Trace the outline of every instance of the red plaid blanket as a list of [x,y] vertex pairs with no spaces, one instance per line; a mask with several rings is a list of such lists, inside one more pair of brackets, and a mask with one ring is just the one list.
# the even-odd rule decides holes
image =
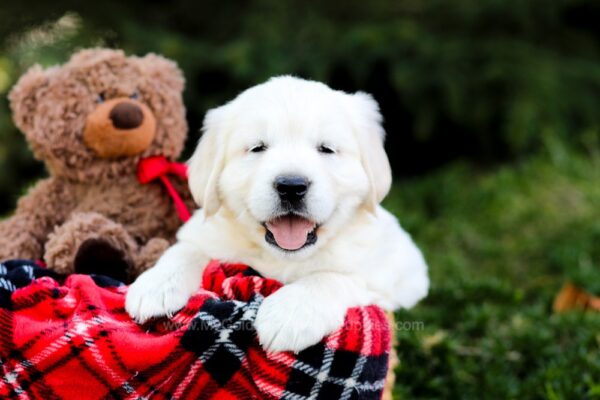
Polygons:
[[156,320],[141,326],[132,321],[124,310],[124,296],[128,287],[107,277],[78,275],[69,276],[62,285],[52,273],[27,261],[15,260],[0,264],[0,398],[71,399],[298,399],[372,399],[381,398],[390,346],[390,331],[384,312],[375,306],[349,309],[343,327],[320,343],[300,353],[266,353],[258,344],[253,326],[255,313],[264,298],[282,286],[278,282],[263,278],[246,266],[212,262],[205,270],[203,286],[184,308],[173,317]]

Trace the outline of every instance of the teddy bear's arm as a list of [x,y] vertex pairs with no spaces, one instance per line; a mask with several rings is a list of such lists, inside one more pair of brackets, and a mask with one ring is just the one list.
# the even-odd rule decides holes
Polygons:
[[50,232],[65,219],[74,207],[74,195],[62,181],[53,178],[49,178],[39,182],[23,197],[19,201],[14,215],[0,222],[0,261],[14,258],[41,259],[43,255],[44,245]]

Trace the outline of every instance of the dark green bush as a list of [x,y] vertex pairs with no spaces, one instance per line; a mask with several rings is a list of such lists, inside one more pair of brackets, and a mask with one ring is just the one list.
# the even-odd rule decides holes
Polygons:
[[584,399],[600,397],[600,314],[573,312],[553,315],[551,303],[563,284],[569,280],[600,296],[600,157],[585,157],[566,150],[559,159],[546,154],[492,172],[478,173],[465,164],[455,164],[425,178],[398,183],[386,201],[424,250],[430,266],[432,285],[429,297],[415,309],[396,314],[400,321],[420,321],[425,329],[399,330],[397,348],[401,362],[398,370],[396,390],[400,398]]
[[[132,53],[159,52],[180,62],[188,79],[186,98],[194,142],[204,111],[227,100],[243,89],[275,75],[289,73],[326,81],[336,88],[371,91],[381,103],[389,136],[388,151],[397,176],[406,176],[424,172],[464,155],[482,164],[516,157],[540,148],[549,136],[580,144],[586,135],[598,135],[600,102],[599,3],[592,0],[461,0],[451,1],[388,0],[335,2],[262,0],[221,2],[178,0],[170,2],[128,1],[77,2],[70,0],[50,1],[4,2],[0,9],[0,92],[3,97],[11,84],[32,62],[51,64],[64,61],[70,52],[79,47],[98,45],[119,46]],[[1,144],[0,169],[28,181],[40,168],[34,168],[10,122],[5,101],[0,104]],[[0,178],[0,210],[5,211],[19,186],[12,178]]]

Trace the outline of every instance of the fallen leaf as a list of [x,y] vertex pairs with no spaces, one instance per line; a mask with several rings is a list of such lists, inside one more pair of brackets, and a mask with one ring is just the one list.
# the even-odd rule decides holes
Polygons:
[[566,283],[562,288],[554,300],[553,307],[554,312],[563,312],[575,309],[586,310],[600,311],[600,297],[596,297],[571,283]]

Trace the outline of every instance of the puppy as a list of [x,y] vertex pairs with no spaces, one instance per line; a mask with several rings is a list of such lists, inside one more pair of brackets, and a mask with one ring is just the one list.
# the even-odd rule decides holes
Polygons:
[[169,315],[182,308],[200,285],[203,268],[211,259],[248,264],[264,276],[282,281],[286,286],[264,300],[256,316],[255,325],[261,345],[269,351],[299,351],[316,343],[341,326],[348,307],[376,304],[388,310],[411,307],[427,294],[429,283],[426,264],[420,251],[391,214],[379,205],[391,186],[391,170],[383,147],[384,135],[378,105],[370,95],[360,92],[352,94],[334,90],[321,83],[285,76],[248,89],[232,101],[207,113],[201,140],[189,163],[189,184],[195,200],[202,207],[178,233],[178,242],[166,251],[155,267],[143,273],[129,289],[126,299],[127,312],[140,323],[154,317]]

